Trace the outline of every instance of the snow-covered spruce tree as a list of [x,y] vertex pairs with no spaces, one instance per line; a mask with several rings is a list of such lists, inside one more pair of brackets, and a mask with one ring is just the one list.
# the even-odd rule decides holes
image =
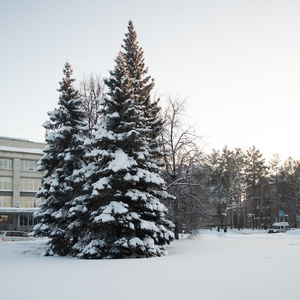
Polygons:
[[124,50],[125,67],[126,67],[128,72],[128,76],[132,79],[131,87],[134,89],[134,93],[137,98],[137,100],[141,105],[145,105],[150,106],[151,103],[150,98],[150,93],[154,86],[154,81],[151,76],[147,76],[148,70],[145,66],[143,55],[143,51],[141,47],[139,47],[137,39],[137,35],[134,29],[132,21],[129,21],[128,26],[128,33],[125,34],[124,45],[121,46]]
[[87,234],[73,247],[80,258],[121,258],[131,256],[162,256],[165,251],[164,245],[173,240],[174,236],[172,230],[173,224],[165,218],[167,211],[160,199],[171,196],[164,189],[164,182],[158,173],[158,167],[151,161],[148,141],[144,138],[152,129],[150,125],[148,127],[142,124],[144,120],[143,106],[137,100],[138,96],[134,93],[133,80],[129,75],[124,55],[121,51],[116,60],[116,65],[110,76],[106,81],[109,91],[108,95],[103,100],[101,104],[100,118],[94,129],[94,137],[91,141],[92,150],[89,154],[90,163],[86,172],[87,181],[84,190],[89,190],[89,194],[83,202],[85,206],[83,210],[89,213],[89,223],[87,227]]
[[130,20],[128,24],[128,31],[125,35],[124,43],[122,47],[124,51],[125,64],[131,81],[131,87],[135,96],[136,105],[139,105],[143,114],[140,117],[140,126],[145,129],[143,137],[148,143],[151,159],[154,159],[155,163],[159,164],[158,158],[162,157],[159,148],[159,141],[158,137],[162,129],[163,121],[159,116],[160,108],[158,105],[159,99],[155,101],[151,101],[151,92],[154,86],[154,80],[148,75],[148,68],[145,67],[143,52],[137,40],[137,34],[134,28],[133,22]]
[[63,70],[64,76],[61,81],[59,90],[60,94],[58,103],[59,107],[48,113],[50,121],[45,122],[43,126],[48,132],[46,139],[47,146],[44,149],[44,154],[40,160],[38,166],[38,171],[45,172],[44,180],[41,188],[37,194],[37,197],[43,198],[44,201],[36,217],[40,218],[40,223],[35,226],[35,234],[50,237],[48,253],[55,253],[61,255],[69,255],[72,249],[72,245],[77,242],[77,237],[68,227],[71,222],[78,217],[75,213],[69,213],[72,212],[73,199],[80,195],[83,183],[80,177],[77,170],[84,168],[84,159],[85,149],[84,142],[88,128],[84,121],[84,113],[80,108],[82,101],[77,90],[73,87],[72,70],[71,66],[67,61]]

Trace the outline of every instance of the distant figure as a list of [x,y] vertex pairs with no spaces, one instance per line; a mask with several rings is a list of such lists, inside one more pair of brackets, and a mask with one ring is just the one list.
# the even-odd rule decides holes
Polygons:
[[227,227],[225,225],[224,230],[224,232],[227,232]]

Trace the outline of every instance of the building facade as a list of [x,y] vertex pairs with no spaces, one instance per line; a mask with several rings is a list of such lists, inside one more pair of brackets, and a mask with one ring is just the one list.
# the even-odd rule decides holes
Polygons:
[[32,229],[35,223],[33,216],[34,212],[38,209],[41,199],[35,197],[41,185],[43,174],[36,171],[37,164],[43,153],[44,143],[37,143],[26,140],[3,137],[0,137],[0,230],[25,230]]

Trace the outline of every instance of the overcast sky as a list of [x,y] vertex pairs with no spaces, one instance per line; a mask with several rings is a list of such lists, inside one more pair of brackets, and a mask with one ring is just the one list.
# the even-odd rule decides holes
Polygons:
[[188,97],[187,119],[205,139],[206,151],[210,152],[212,148],[221,149],[227,144],[230,148],[241,147],[245,150],[254,145],[268,158],[277,151],[283,160],[290,156],[300,160],[300,0],[198,0],[192,1],[144,0],[53,0],[49,1],[35,0],[0,0],[0,97],[1,101],[0,120],[0,136],[18,137],[40,142],[44,142],[44,130],[41,125],[47,118],[47,111],[53,110],[57,105],[59,95],[58,90],[64,64],[68,60],[72,65],[77,82],[92,72],[105,78],[114,66],[114,60],[123,42],[129,19],[133,21],[150,75],[155,78],[155,90],[162,98],[170,96]]

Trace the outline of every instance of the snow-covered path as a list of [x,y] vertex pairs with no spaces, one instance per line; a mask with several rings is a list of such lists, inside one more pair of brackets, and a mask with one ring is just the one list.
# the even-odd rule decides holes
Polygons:
[[196,239],[182,239],[174,242],[168,247],[170,255],[160,258],[116,260],[81,260],[63,257],[45,257],[41,255],[45,242],[41,240],[30,242],[0,242],[0,267],[1,299],[17,300],[22,298],[32,300],[73,299],[95,299],[116,300],[181,299],[230,300],[241,299],[245,300],[262,299],[300,299],[300,283],[298,277],[300,266],[300,229],[284,234],[269,235],[264,231],[229,231],[225,234],[214,231],[202,231]]

